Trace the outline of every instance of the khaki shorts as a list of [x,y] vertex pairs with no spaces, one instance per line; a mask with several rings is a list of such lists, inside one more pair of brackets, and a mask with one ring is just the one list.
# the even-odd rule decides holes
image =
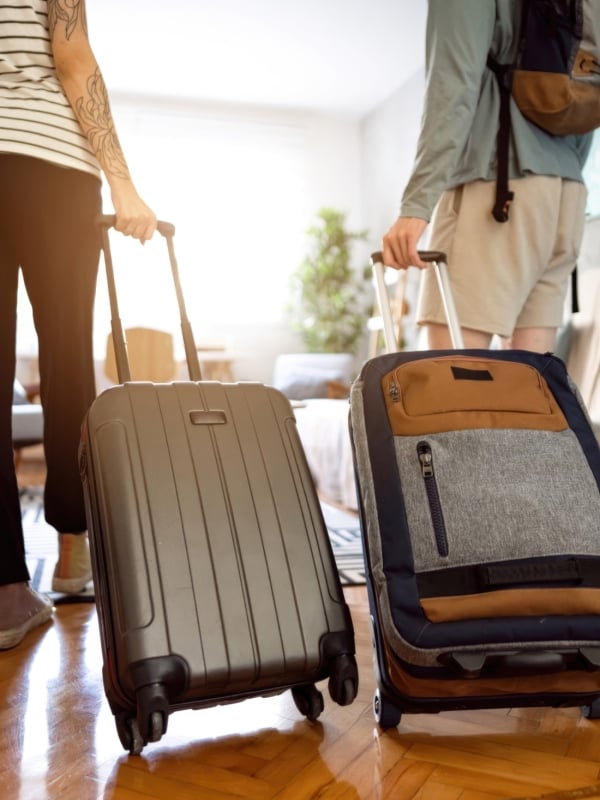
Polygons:
[[[515,193],[508,223],[497,223],[491,214],[495,193],[495,181],[477,181],[444,192],[434,213],[429,236],[429,248],[446,252],[460,326],[508,338],[519,327],[559,327],[563,321],[565,300],[570,276],[579,252],[585,219],[586,189],[581,183],[548,176],[528,176],[511,182],[510,187]],[[417,310],[418,324],[446,322],[434,272],[428,269],[423,272]]]

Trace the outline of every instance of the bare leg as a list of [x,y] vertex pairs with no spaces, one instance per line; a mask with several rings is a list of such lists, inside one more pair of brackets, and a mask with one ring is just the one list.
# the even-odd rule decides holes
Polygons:
[[552,327],[533,327],[529,328],[519,328],[514,331],[512,337],[502,342],[503,349],[518,349],[544,353],[553,351],[556,345],[556,328]]
[[[447,326],[439,324],[429,324],[425,326],[428,346],[429,349],[452,349],[451,339]],[[480,331],[464,328],[462,330],[465,348],[484,349],[488,349],[493,335]]]
[[53,591],[68,594],[78,594],[84,591],[85,587],[92,579],[91,565],[87,532],[77,534],[60,533],[58,537],[59,543],[59,558],[55,567],[51,586]]

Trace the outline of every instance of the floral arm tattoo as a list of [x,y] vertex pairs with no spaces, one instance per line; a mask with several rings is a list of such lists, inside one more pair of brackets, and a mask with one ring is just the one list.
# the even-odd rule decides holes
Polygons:
[[87,21],[85,11],[85,6],[82,0],[48,0],[48,11],[49,29],[51,37],[59,22],[64,22],[66,30],[66,39],[70,38],[80,19],[84,31],[87,37]]
[[108,96],[105,84],[99,68],[96,68],[94,74],[89,77],[87,82],[88,96],[80,97],[76,103],[76,113],[86,132],[91,145],[106,171],[112,175],[125,179],[129,178],[129,173],[125,159],[115,128],[110,108]]
[[[110,175],[128,180],[130,176],[126,161],[115,128],[111,112],[107,90],[100,70],[97,65],[94,71],[86,80],[86,93],[74,101],[74,109],[80,123],[105,172]],[[49,33],[52,37],[58,25],[64,25],[66,40],[70,39],[75,29],[80,23],[87,39],[87,22],[85,12],[85,4],[83,0],[48,0]]]

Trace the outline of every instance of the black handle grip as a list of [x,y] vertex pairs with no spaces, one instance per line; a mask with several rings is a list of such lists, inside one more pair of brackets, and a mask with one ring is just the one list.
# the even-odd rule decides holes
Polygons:
[[[447,263],[447,257],[445,253],[441,251],[418,250],[418,254],[422,261],[429,263],[430,262],[440,262]],[[383,264],[383,255],[381,251],[376,251],[371,254],[371,264],[379,263]]]
[[577,670],[596,671],[600,670],[600,649],[592,647],[552,651],[548,650],[498,652],[470,651],[458,653],[447,653],[440,656],[439,661],[449,667],[459,676],[466,679],[486,677],[502,677],[560,672],[566,670]]
[[[119,381],[123,383],[130,380],[130,373],[123,327],[119,315],[117,294],[109,238],[109,229],[115,225],[116,215],[99,214],[95,220],[101,230],[110,305],[112,317],[111,321]],[[197,351],[191,325],[188,318],[183,294],[180,281],[177,261],[174,249],[174,240],[175,226],[169,222],[158,221],[157,229],[165,238],[168,251],[175,291],[179,308],[182,334],[190,379],[194,381],[200,381],[202,377]]]
[[[101,214],[96,217],[96,222],[99,226],[107,228],[115,227],[116,219],[116,215],[112,214]],[[158,232],[165,237],[174,236],[175,232],[175,226],[171,223],[164,221],[158,220],[157,227]]]

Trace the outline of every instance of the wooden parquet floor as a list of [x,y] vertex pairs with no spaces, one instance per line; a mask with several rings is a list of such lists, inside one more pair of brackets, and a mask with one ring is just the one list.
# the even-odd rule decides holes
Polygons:
[[317,723],[308,722],[298,712],[289,693],[196,711],[181,711],[170,716],[168,731],[158,743],[148,745],[140,756],[131,756],[122,749],[102,688],[100,647],[94,604],[59,605],[53,622],[30,635],[18,648],[0,653],[0,797],[9,800],[263,800],[359,800],[491,800],[495,798],[600,798],[600,723],[585,720],[577,709],[507,709],[404,716],[397,730],[380,732],[372,717],[373,678],[365,587],[350,587],[345,590],[355,625],[361,686],[356,701],[348,707],[335,706],[324,688],[325,710]]
[[94,605],[78,604],[58,606],[54,621],[25,640],[18,648],[0,654],[0,717],[3,733],[0,755],[1,797],[13,800],[90,800],[98,798],[121,800],[206,798],[212,800],[277,800],[416,798],[423,800],[487,800],[493,798],[563,798],[600,797],[600,724],[583,719],[577,709],[556,710],[534,709],[444,713],[437,715],[405,715],[397,730],[380,733],[371,714],[373,682],[364,587],[351,587],[346,590],[356,629],[361,684],[357,700],[348,708],[334,705],[325,690],[325,710],[317,723],[309,723],[298,712],[289,693],[196,711],[183,711],[171,715],[168,731],[159,743],[147,745],[140,757],[129,756],[122,748],[102,690],[100,649]]

